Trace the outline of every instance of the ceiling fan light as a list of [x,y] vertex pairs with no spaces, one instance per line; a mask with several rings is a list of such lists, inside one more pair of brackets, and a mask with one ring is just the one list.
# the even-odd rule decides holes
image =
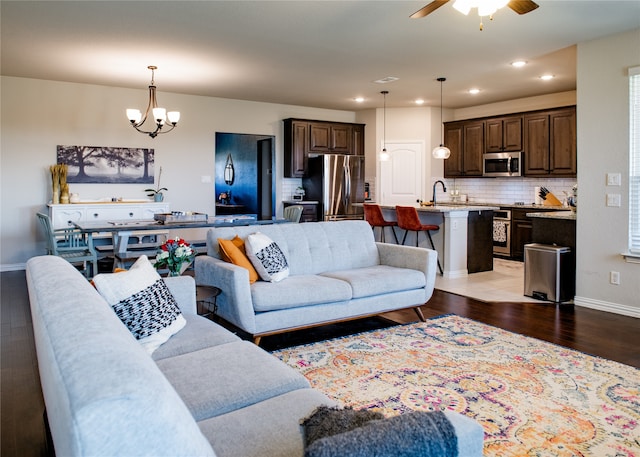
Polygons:
[[461,13],[465,15],[468,15],[470,11],[472,6],[470,1],[468,0],[456,0],[453,5],[454,8]]
[[486,16],[490,16],[494,14],[497,10],[495,6],[493,4],[483,3],[479,5],[478,6],[478,15],[482,17]]
[[432,152],[432,156],[436,159],[447,159],[449,158],[451,153],[450,149],[441,144],[438,147],[434,148]]

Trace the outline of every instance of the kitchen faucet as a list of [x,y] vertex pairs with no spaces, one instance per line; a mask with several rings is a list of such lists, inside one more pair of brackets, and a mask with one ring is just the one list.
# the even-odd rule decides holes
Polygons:
[[442,186],[444,192],[448,191],[447,190],[445,185],[443,181],[441,180],[437,180],[433,185],[433,189],[432,200],[434,208],[436,205],[436,187],[439,182]]

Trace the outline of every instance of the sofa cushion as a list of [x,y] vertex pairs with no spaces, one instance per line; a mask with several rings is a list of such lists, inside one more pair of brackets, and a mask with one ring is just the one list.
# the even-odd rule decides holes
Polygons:
[[322,276],[341,280],[346,282],[351,286],[353,293],[353,298],[360,298],[408,290],[424,288],[426,283],[424,274],[419,271],[410,269],[399,268],[383,265],[379,265],[371,267],[323,273]]
[[286,257],[276,242],[263,233],[257,232],[246,237],[245,247],[247,255],[256,269],[260,277],[265,281],[277,282],[289,276],[289,269]]
[[151,355],[154,360],[159,360],[215,346],[232,342],[240,341],[239,337],[221,326],[199,315],[186,313],[182,315],[186,321],[186,325],[181,331],[174,335]]
[[300,424],[301,419],[308,416],[320,405],[334,405],[335,403],[317,390],[311,389],[298,389],[229,413],[199,422],[198,425],[215,450],[218,457],[264,457],[287,456],[303,456],[304,447]]
[[256,282],[259,278],[258,273],[249,259],[246,255],[244,242],[240,237],[236,236],[234,239],[230,240],[219,238],[218,241],[222,260],[246,268],[249,272],[249,282],[252,283]]
[[99,274],[94,277],[95,287],[113,309],[116,314],[140,343],[149,353],[153,353],[156,349],[184,327],[186,322],[173,296],[146,256],[142,255],[127,272],[105,274]]
[[306,378],[274,357],[250,342],[240,341],[221,345],[157,361],[157,365],[176,390],[197,421],[223,414],[296,389],[308,388],[309,384]]
[[372,266],[380,264],[378,251],[370,225],[366,221],[356,220],[307,223],[303,224],[287,223],[278,224],[212,228],[207,233],[208,255],[220,258],[219,248],[217,238],[231,239],[236,235],[245,238],[252,233],[259,231],[274,240],[286,256],[289,265],[290,275],[307,275],[339,270]]
[[277,283],[257,282],[251,286],[251,296],[255,312],[262,312],[336,302],[347,301],[352,298],[352,288],[347,282],[328,277],[317,275],[295,275]]

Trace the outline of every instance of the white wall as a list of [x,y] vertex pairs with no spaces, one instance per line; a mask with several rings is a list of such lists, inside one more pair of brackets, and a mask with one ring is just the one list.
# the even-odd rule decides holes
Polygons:
[[[44,253],[44,242],[36,223],[35,213],[44,209],[51,196],[49,166],[56,162],[56,145],[81,145],[135,147],[154,147],[156,156],[156,166],[163,166],[162,185],[168,188],[166,199],[174,210],[190,210],[213,214],[215,205],[213,183],[201,183],[201,176],[214,175],[215,132],[276,135],[277,198],[281,200],[283,167],[283,134],[282,119],[292,117],[349,122],[355,122],[355,112],[340,111],[165,93],[159,87],[158,100],[161,106],[181,111],[182,118],[177,128],[172,132],[154,139],[136,132],[129,125],[123,110],[133,107],[145,109],[147,101],[147,88],[137,90],[8,77],[2,77],[0,160],[1,172],[0,195],[0,269],[5,270],[23,268],[27,258]],[[76,184],[70,186],[70,191],[79,193],[82,199],[109,197],[145,198],[143,190],[149,185],[122,185]]]
[[[628,249],[629,175],[629,85],[627,68],[640,65],[640,29],[578,45],[577,89],[578,193],[577,253],[578,257],[576,304],[606,310],[618,309],[623,313],[640,317],[640,264],[626,263],[620,254]],[[606,176],[608,172],[622,173],[622,187],[606,186]],[[607,193],[617,193],[622,195],[622,207],[609,207],[605,205]],[[610,285],[609,280],[610,271],[620,271],[620,285]]]
[[[380,182],[380,170],[379,155],[383,139],[389,144],[399,142],[419,142],[424,144],[425,157],[423,157],[424,171],[424,183],[423,196],[429,187],[429,178],[433,173],[438,164],[433,165],[430,152],[440,141],[439,136],[435,138],[433,133],[433,107],[418,107],[414,108],[386,108],[386,130],[384,120],[385,116],[383,108],[358,112],[356,116],[358,122],[368,124],[365,130],[366,160],[366,179],[370,182],[373,200],[375,199]],[[442,174],[442,168],[438,171]]]

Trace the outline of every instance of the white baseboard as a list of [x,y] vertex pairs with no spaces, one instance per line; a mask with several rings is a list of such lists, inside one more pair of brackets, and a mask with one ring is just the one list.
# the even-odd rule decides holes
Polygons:
[[640,318],[640,308],[614,303],[583,297],[575,296],[574,299],[574,303],[576,306],[580,306],[627,316],[636,318]]
[[16,271],[25,270],[26,268],[26,263],[21,263],[17,264],[0,264],[0,272],[11,271]]

